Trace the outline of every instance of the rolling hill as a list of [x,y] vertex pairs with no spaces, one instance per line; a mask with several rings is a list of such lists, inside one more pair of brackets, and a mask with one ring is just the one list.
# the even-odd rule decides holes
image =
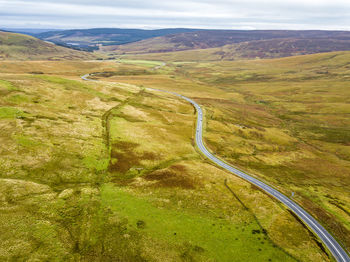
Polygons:
[[78,51],[55,45],[38,39],[31,36],[15,33],[0,31],[0,60],[81,60],[92,59],[96,58],[93,54],[85,52]]
[[264,58],[285,57],[289,56],[310,54],[337,51],[346,51],[350,50],[350,40],[335,39],[329,38],[304,38],[298,39],[277,39],[253,41],[242,43],[222,48],[224,54],[221,59],[225,60],[229,59],[233,60],[238,57],[247,58]]
[[81,50],[91,51],[100,49],[100,51],[118,55],[133,54],[165,53],[191,50],[196,50],[209,49],[204,52],[195,52],[171,54],[170,56],[175,60],[182,61],[182,56],[193,56],[193,61],[231,60],[243,59],[269,58],[337,51],[346,51],[350,50],[350,31],[296,30],[220,30],[174,29],[145,30],[137,29],[95,28],[93,29],[84,29],[53,31],[45,32],[32,35],[42,40],[49,41],[61,46]]
[[[220,47],[167,52],[153,52],[149,49],[149,53],[139,53],[134,49],[126,49],[126,46],[120,46],[120,49],[125,48],[123,52],[120,50],[115,52],[118,54],[127,54],[127,58],[146,59],[165,61],[172,61],[176,62],[183,61],[218,61],[222,60],[227,61],[245,59],[253,59],[276,58],[301,55],[309,54],[322,53],[336,51],[350,51],[350,40],[326,39],[299,39],[283,38],[281,39],[275,39],[251,41],[227,45]],[[158,47],[154,42],[153,46],[154,50]],[[140,42],[140,51],[142,47]],[[136,42],[133,46],[136,47]]]
[[[200,31],[169,35],[153,38],[123,45],[102,47],[102,51],[113,52],[117,54],[132,54],[159,53],[214,48],[210,51],[206,51],[213,59],[207,57],[204,60],[233,60],[239,58],[263,58],[282,57],[295,55],[310,54],[322,52],[339,51],[345,51],[350,50],[350,32],[346,31],[291,31],[269,30],[248,31],[236,30],[204,30]],[[202,57],[196,53],[196,60],[202,60]]]
[[13,32],[15,33],[28,34],[33,35],[42,33],[52,31],[62,31],[62,29],[47,29],[29,28],[1,28],[0,30],[5,31]]
[[[0,261],[26,260],[41,261],[282,261],[322,262],[330,260],[322,245],[287,209],[243,180],[227,173],[203,159],[192,143],[196,116],[191,105],[168,94],[145,88],[150,87],[187,94],[206,108],[205,118],[207,122],[205,137],[209,146],[224,158],[242,165],[248,163],[257,176],[265,178],[274,185],[281,180],[283,188],[297,191],[296,198],[311,202],[309,206],[324,218],[329,218],[312,200],[324,201],[327,209],[347,219],[347,215],[337,205],[348,211],[349,198],[347,193],[350,184],[345,179],[348,169],[344,160],[336,158],[338,154],[347,156],[347,150],[337,143],[337,135],[346,132],[343,127],[348,121],[345,102],[349,89],[345,81],[334,79],[318,73],[323,65],[335,65],[328,72],[346,74],[348,56],[339,56],[330,60],[323,56],[300,60],[295,58],[254,61],[179,64],[149,73],[149,67],[140,64],[128,65],[122,63],[80,61],[0,62],[0,125],[2,130],[0,168],[0,229]],[[325,113],[338,113],[332,125],[339,124],[335,130],[315,129],[316,120],[329,119],[325,114],[309,115],[316,110]],[[349,234],[337,222],[331,217],[325,223],[338,226],[337,236],[346,238]],[[105,81],[92,82],[79,80],[83,73],[98,73],[95,77]],[[300,140],[297,144],[293,135],[300,135],[308,142],[321,148],[324,153]],[[289,166],[306,173],[305,168],[316,169],[308,176],[302,176]],[[328,143],[316,142],[315,138],[328,139]],[[43,74],[31,74],[33,66]],[[308,118],[306,123],[299,120],[300,114]],[[306,84],[306,76],[312,77],[314,82]],[[291,117],[297,118],[294,125],[287,121]],[[322,106],[313,101],[330,101]],[[315,69],[314,60],[322,60]],[[287,128],[298,130],[297,134],[290,132]],[[297,84],[284,80],[293,78]],[[289,90],[297,90],[292,97]],[[305,85],[306,90],[300,90],[300,85]],[[239,82],[242,87],[234,91]],[[309,190],[314,184],[317,190]]]
[[198,29],[165,29],[153,30],[131,29],[105,28],[96,28],[92,29],[81,29],[71,30],[57,31],[45,32],[38,34],[32,34],[40,39],[52,42],[57,44],[64,45],[74,48],[88,49],[89,50],[98,49],[98,45],[117,45],[129,43],[138,41],[150,38],[162,36],[171,34],[175,34],[194,31]]
[[[287,195],[297,191],[295,199],[325,226],[349,250],[350,245],[349,194],[350,150],[349,126],[350,68],[350,52],[335,52],[271,59],[228,61],[193,62],[196,56],[205,57],[212,49],[201,49],[188,51],[138,55],[133,55],[135,63],[142,61],[147,56],[157,55],[160,59],[162,54],[166,66],[156,74],[150,75],[109,77],[109,81],[132,84],[146,88],[163,89],[191,96],[206,108],[206,131],[204,135],[208,148],[219,155],[226,161],[260,176],[285,191]],[[172,63],[171,56],[175,57],[180,53],[183,62]],[[222,92],[227,97],[221,98]]]

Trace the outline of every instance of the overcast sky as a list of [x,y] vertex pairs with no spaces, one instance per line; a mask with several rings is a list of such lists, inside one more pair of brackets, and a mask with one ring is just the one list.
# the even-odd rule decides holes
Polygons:
[[35,1],[23,0],[0,0],[0,28],[91,28],[96,27],[133,28],[143,28],[147,29],[176,27],[224,29],[331,29],[350,30],[350,0],[121,0],[39,0]]

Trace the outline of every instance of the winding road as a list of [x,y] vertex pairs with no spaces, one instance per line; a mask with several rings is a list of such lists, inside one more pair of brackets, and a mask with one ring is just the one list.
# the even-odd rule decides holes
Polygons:
[[[191,99],[176,93],[159,89],[147,88],[149,90],[163,92],[171,94],[181,98],[189,102],[196,108],[197,113],[197,121],[195,138],[196,144],[200,151],[208,158],[219,166],[233,174],[242,178],[258,187],[284,204],[302,220],[322,241],[330,251],[338,262],[350,262],[350,258],[346,251],[342,247],[328,232],[323,226],[306,211],[295,202],[287,197],[283,194],[272,187],[249,175],[227,164],[209,152],[204,145],[202,136],[203,130],[203,112],[200,106],[196,102]],[[89,74],[82,76],[82,80],[93,81],[95,80],[88,79]]]

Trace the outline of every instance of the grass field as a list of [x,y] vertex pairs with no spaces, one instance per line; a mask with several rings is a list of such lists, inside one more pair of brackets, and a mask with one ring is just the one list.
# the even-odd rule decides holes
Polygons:
[[349,52],[330,53],[269,60],[239,61],[234,62],[174,63],[167,61],[166,71],[152,76],[142,75],[131,77],[126,76],[109,78],[109,80],[175,91],[193,98],[205,107],[206,127],[205,139],[209,148],[220,157],[272,185],[289,196],[295,191],[294,199],[312,214],[348,249],[350,248],[350,208],[349,189],[350,158],[349,115],[350,81]]
[[164,63],[159,61],[143,60],[136,60],[126,59],[120,58],[122,59],[118,59],[118,62],[129,64],[141,65],[151,67],[160,66]]
[[[189,93],[204,104],[205,99],[216,97],[223,100],[228,97],[246,103],[244,95],[208,85],[204,91],[200,81],[172,67],[149,73],[147,66],[102,62],[0,62],[0,139],[1,143],[0,174],[0,199],[1,203],[0,222],[0,260],[65,261],[305,261],[330,261],[329,255],[320,248],[320,244],[304,226],[282,206],[254,187],[214,166],[197,152],[193,143],[195,119],[194,109],[186,102],[166,94],[145,90],[146,86],[156,86]],[[98,72],[94,77],[109,76],[105,79],[120,80],[119,83],[103,82],[85,82],[78,79],[81,74]],[[208,120],[207,137],[210,145],[210,136],[215,135],[209,118],[215,104],[205,105]],[[271,141],[283,132],[276,127],[270,131]],[[288,144],[293,140],[292,136],[284,135],[279,142]],[[33,73],[33,68],[41,74]],[[217,110],[224,110],[221,105]],[[144,83],[134,85],[138,81]]]

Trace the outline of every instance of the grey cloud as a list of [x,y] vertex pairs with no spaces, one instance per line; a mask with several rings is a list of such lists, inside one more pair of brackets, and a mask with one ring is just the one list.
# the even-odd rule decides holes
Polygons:
[[257,0],[215,0],[180,0],[174,1],[142,0],[114,1],[102,0],[98,1],[84,0],[42,0],[38,1],[12,0],[0,0],[0,27],[37,27],[43,28],[47,27],[66,28],[112,27],[145,28],[180,27],[238,29],[244,28],[257,29],[345,29],[350,30],[350,1],[340,0]]

